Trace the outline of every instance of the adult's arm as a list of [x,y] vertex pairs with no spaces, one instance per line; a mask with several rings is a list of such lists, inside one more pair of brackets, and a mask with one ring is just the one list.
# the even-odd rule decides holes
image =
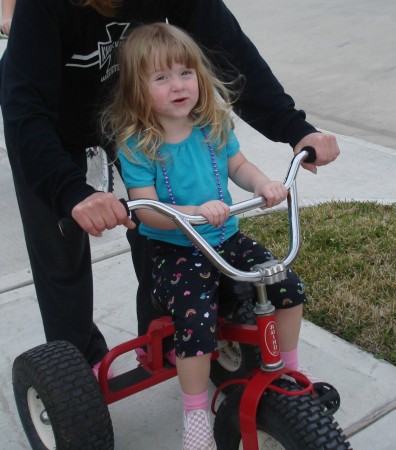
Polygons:
[[1,103],[3,115],[6,143],[11,165],[20,165],[28,186],[49,206],[61,216],[65,214],[70,215],[74,206],[95,192],[93,188],[86,184],[85,176],[69,155],[62,147],[56,128],[63,56],[61,33],[66,33],[65,24],[71,10],[63,10],[67,2],[48,0],[18,0],[14,12],[13,27],[2,62]]

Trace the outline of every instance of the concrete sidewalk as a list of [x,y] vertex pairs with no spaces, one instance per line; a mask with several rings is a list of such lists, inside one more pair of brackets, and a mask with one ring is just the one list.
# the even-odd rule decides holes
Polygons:
[[[336,133],[342,154],[332,165],[321,168],[316,176],[301,169],[298,179],[300,204],[308,205],[333,199],[367,200],[388,203],[395,202],[396,145],[395,132],[389,121],[394,119],[395,102],[389,102],[388,96],[396,85],[393,71],[393,83],[388,84],[389,72],[377,62],[378,79],[369,83],[373,90],[378,88],[379,105],[392,109],[383,121],[378,105],[367,103],[364,118],[359,105],[351,106],[347,99],[326,98],[326,115],[317,113],[322,110],[320,102],[298,85],[287,90],[299,93],[301,107],[308,103],[314,123]],[[335,417],[349,437],[354,450],[393,450],[396,446],[394,427],[396,420],[396,391],[394,387],[396,367],[379,360],[306,321],[303,325],[301,339],[301,359],[304,365],[317,376],[335,385],[341,394],[342,404]],[[20,423],[12,392],[11,369],[15,356],[45,341],[33,285],[2,132],[0,129],[0,206],[1,213],[0,244],[0,337],[2,344],[0,355],[0,449],[25,450],[30,449]],[[106,233],[102,239],[92,239],[95,294],[95,320],[107,338],[110,347],[136,336],[135,300],[136,282],[124,230],[120,228]],[[182,408],[177,380],[173,379],[156,387],[118,402],[110,406],[116,442],[115,450],[172,450],[180,448]],[[282,19],[275,15],[280,3],[274,0],[266,2],[267,18],[260,15],[262,1],[256,0],[247,3],[226,0],[252,38],[267,57],[266,42],[271,41],[269,61],[279,78],[293,79],[286,67],[286,54],[294,49],[292,43],[284,41],[286,35],[275,45],[276,30],[288,23],[296,24],[293,37],[302,45],[307,27],[311,36],[315,29],[312,25],[321,23],[326,29],[336,22],[328,3],[305,0],[299,2],[285,1]],[[244,153],[272,177],[283,180],[291,157],[290,147],[270,142],[242,122],[237,122],[237,133]],[[359,4],[362,18],[370,23],[375,5],[368,1],[358,2],[353,0],[349,6],[343,5],[339,17],[343,24],[337,36],[347,31],[352,37],[360,36],[360,26],[353,14]],[[319,52],[316,61],[308,62],[308,71],[312,68],[319,97],[331,91],[345,93],[342,76],[329,79],[324,76],[325,59]],[[299,61],[312,54],[296,44],[294,57],[290,63],[298,79]],[[374,18],[381,21],[379,33],[386,32],[386,11],[391,2],[381,1],[383,14]],[[114,364],[116,372],[135,363],[122,358]],[[388,48],[391,55],[392,44],[384,39],[377,42],[375,48]],[[247,198],[246,194],[232,187],[235,202]],[[337,44],[323,36],[322,41],[317,37],[316,46]],[[115,187],[117,197],[126,196],[120,180]],[[342,61],[334,58],[334,64],[341,71]],[[339,122],[335,121],[339,101],[340,106]],[[364,76],[357,69],[359,81],[363,83]],[[0,50],[4,49],[6,41],[0,41]],[[278,61],[278,69],[272,66],[272,60]],[[373,49],[370,58],[377,57]],[[375,32],[366,26],[364,31]],[[323,14],[318,19],[319,7]],[[363,93],[371,94],[367,88]]]

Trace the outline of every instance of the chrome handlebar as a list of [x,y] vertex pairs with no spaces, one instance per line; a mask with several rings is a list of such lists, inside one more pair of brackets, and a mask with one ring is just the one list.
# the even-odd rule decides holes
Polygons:
[[[314,148],[305,148],[292,159],[284,183],[288,191],[287,201],[288,207],[289,233],[289,247],[288,254],[280,261],[276,260],[254,266],[250,272],[235,269],[220,256],[193,227],[208,223],[205,217],[188,215],[180,212],[169,206],[153,200],[145,199],[129,201],[125,202],[127,209],[131,211],[138,209],[150,209],[161,214],[174,222],[179,229],[183,231],[188,238],[222,273],[236,280],[267,284],[272,284],[285,278],[287,269],[297,257],[300,244],[300,230],[297,199],[296,178],[300,166],[303,161],[310,162],[315,160]],[[267,205],[263,197],[255,197],[255,198],[243,201],[230,206],[230,215],[236,215]]]

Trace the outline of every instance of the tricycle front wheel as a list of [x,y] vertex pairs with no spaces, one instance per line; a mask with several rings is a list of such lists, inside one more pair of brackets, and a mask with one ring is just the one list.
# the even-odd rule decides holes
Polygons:
[[114,441],[112,425],[107,405],[91,369],[82,354],[70,343],[62,341],[56,341],[36,347],[22,354],[14,360],[13,371],[13,382],[14,394],[20,418],[28,439],[33,450],[114,450]]
[[[260,449],[283,450],[348,450],[350,446],[333,416],[329,415],[316,399],[309,395],[299,395],[291,396],[279,393],[268,389],[260,400],[256,418],[257,434]],[[214,425],[214,434],[218,450],[243,450],[239,416],[239,407],[244,388],[240,387],[224,399],[217,412]],[[280,380],[276,382],[281,388],[292,391],[300,389],[298,385],[286,380]]]

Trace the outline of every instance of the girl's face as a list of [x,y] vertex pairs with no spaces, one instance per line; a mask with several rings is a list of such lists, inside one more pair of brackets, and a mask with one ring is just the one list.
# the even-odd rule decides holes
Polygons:
[[176,122],[182,121],[189,117],[190,113],[197,103],[199,96],[199,89],[196,71],[187,67],[183,64],[174,62],[171,67],[163,68],[153,68],[149,75],[149,84],[152,98],[151,107],[157,119],[163,126]]

